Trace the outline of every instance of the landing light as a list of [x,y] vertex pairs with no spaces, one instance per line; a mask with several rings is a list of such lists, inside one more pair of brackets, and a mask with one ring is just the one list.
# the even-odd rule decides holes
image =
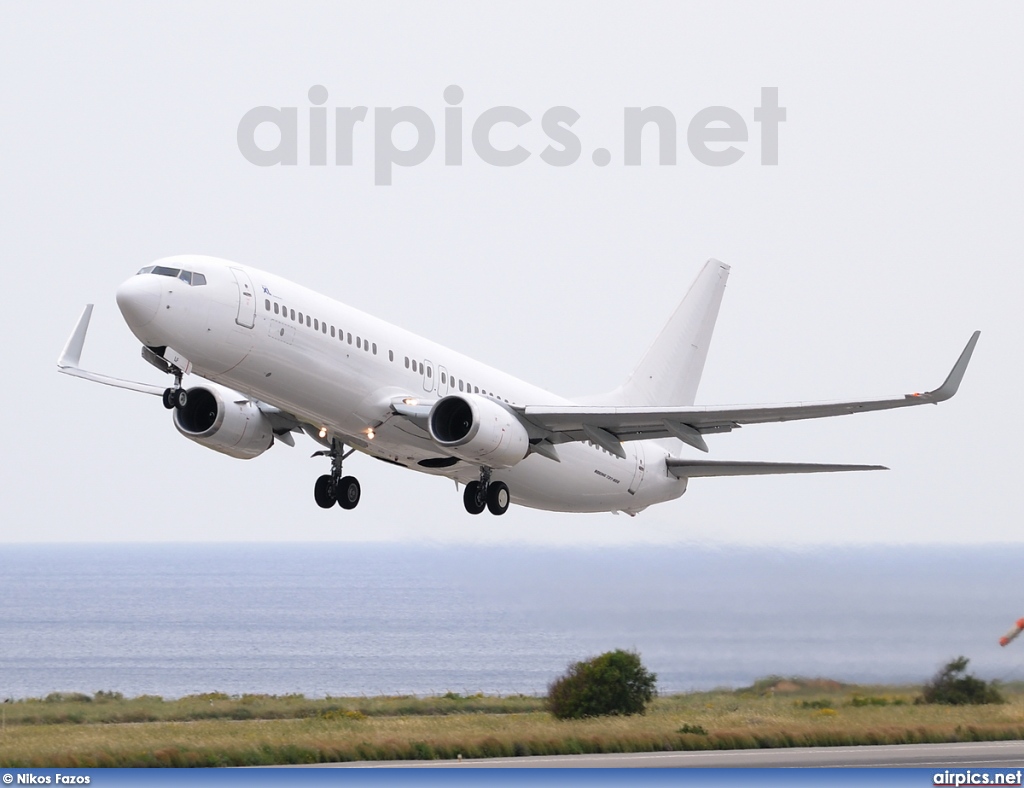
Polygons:
[[408,406],[415,406],[419,403],[417,399],[410,397],[408,397],[403,400],[404,404]]
[[366,435],[369,440],[373,440],[375,436],[375,431],[371,428],[367,430]]
[[327,434],[327,430],[326,427],[322,427],[319,431],[318,435],[321,439],[326,438]]

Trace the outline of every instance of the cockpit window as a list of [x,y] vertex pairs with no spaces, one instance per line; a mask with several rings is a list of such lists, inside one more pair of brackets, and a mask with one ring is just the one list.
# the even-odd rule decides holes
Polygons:
[[194,286],[201,286],[207,284],[205,275],[196,272],[192,272],[181,269],[176,269],[163,266],[148,266],[139,270],[137,275],[148,274],[152,273],[157,275],[177,278],[189,285]]

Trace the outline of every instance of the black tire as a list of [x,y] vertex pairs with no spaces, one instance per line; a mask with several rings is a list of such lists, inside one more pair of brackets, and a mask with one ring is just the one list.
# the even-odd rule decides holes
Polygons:
[[162,399],[163,405],[166,409],[171,410],[175,407],[173,399],[174,391],[172,388],[168,388],[163,391]]
[[331,508],[335,504],[336,500],[333,489],[332,478],[330,475],[322,475],[316,481],[314,489],[314,495],[317,505],[325,509]]
[[358,505],[361,495],[361,489],[358,481],[355,477],[347,476],[341,479],[336,492],[338,505],[343,509],[349,510],[353,509]]
[[510,495],[508,487],[505,483],[498,481],[490,484],[487,491],[487,507],[492,514],[498,516],[502,515],[508,510],[510,502]]
[[173,401],[174,407],[180,410],[186,407],[188,400],[188,396],[187,392],[184,388],[175,389],[173,396]]
[[486,507],[486,502],[481,494],[481,487],[479,482],[474,481],[466,485],[464,493],[464,505],[468,513],[472,515],[477,515],[483,512]]

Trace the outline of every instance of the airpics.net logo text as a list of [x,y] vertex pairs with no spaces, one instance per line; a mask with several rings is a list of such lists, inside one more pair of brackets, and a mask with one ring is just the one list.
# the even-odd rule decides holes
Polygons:
[[[320,84],[308,88],[309,107],[301,113],[298,106],[257,106],[244,113],[237,126],[237,146],[246,161],[261,167],[298,165],[300,131],[308,140],[308,165],[327,166],[331,149],[335,166],[349,166],[367,147],[355,144],[367,136],[359,132],[371,114],[367,106],[335,106],[332,114],[327,111],[328,90]],[[535,120],[529,113],[515,106],[495,106],[484,110],[471,122],[463,116],[464,90],[453,84],[443,90],[444,107],[441,129],[444,165],[462,166],[465,154],[464,133],[468,124],[470,147],[479,160],[498,168],[521,165],[535,154],[508,132],[524,129]],[[424,163],[434,152],[439,130],[428,112],[417,106],[373,107],[372,153],[375,185],[392,185],[394,166],[409,168]],[[750,130],[743,114],[727,106],[708,106],[694,113],[685,128],[685,142],[690,153],[699,163],[713,167],[730,166],[748,152],[738,145],[749,142]],[[669,108],[656,106],[622,108],[622,165],[639,167],[643,162],[642,138],[646,126],[653,126],[657,135],[647,134],[649,145],[656,140],[658,165],[669,166],[677,163],[677,120]],[[537,155],[548,166],[565,167],[576,164],[583,154],[583,144],[572,128],[582,116],[570,106],[552,106],[542,113],[539,125],[549,143]],[[778,87],[761,87],[759,106],[753,107],[750,118],[759,130],[760,165],[778,165],[780,124],[786,120],[786,108],[778,105]],[[614,162],[611,150],[597,146],[589,156],[594,165],[602,168]],[[329,115],[333,121],[333,144],[329,144]],[[654,150],[647,152],[647,162],[654,159]]]

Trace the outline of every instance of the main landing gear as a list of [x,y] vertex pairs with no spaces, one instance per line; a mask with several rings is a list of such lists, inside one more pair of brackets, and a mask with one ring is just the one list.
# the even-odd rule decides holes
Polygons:
[[490,480],[492,471],[485,467],[481,469],[480,480],[467,483],[464,493],[464,505],[468,513],[475,515],[482,513],[486,507],[494,515],[503,515],[507,510],[510,503],[510,495],[508,486],[503,482]]
[[355,508],[359,502],[361,495],[361,489],[358,481],[354,476],[342,476],[342,468],[343,460],[352,454],[355,449],[344,452],[344,445],[337,440],[333,438],[331,450],[315,452],[312,456],[326,456],[331,458],[332,462],[331,473],[320,476],[317,480],[314,487],[314,495],[317,505],[325,509],[331,508],[336,502],[342,509],[350,510]]

